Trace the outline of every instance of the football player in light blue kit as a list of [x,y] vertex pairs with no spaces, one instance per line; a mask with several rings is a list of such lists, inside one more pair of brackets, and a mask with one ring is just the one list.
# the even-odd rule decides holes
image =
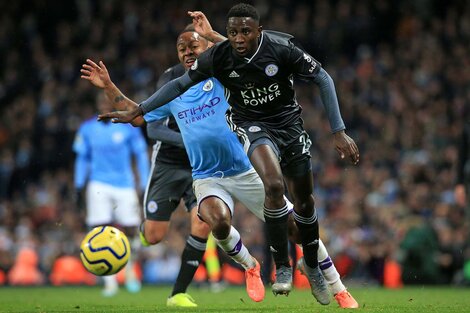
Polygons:
[[[143,191],[146,185],[149,169],[149,161],[146,142],[140,130],[129,125],[97,122],[96,116],[83,122],[78,131],[74,140],[73,149],[76,154],[74,180],[74,184],[78,193],[82,193],[86,185],[86,225],[90,228],[100,225],[109,225],[115,223],[124,228],[124,232],[130,237],[135,236],[137,228],[140,223],[140,208],[132,166],[132,158],[135,158],[139,176],[138,188]],[[126,287],[131,292],[136,292],[140,290],[140,283],[133,270],[132,257],[126,267]],[[115,275],[104,276],[104,283],[103,296],[113,296],[118,290],[118,285]],[[103,94],[98,94],[97,99],[98,110],[103,113],[112,108]]]

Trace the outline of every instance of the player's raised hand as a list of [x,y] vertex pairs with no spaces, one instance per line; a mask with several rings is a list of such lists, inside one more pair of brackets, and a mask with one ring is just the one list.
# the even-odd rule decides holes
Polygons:
[[334,137],[335,147],[341,158],[344,159],[347,155],[353,164],[359,164],[359,150],[354,140],[350,137],[343,131],[340,131],[336,133],[335,132]]
[[211,35],[213,31],[212,27],[209,21],[206,17],[203,12],[199,11],[188,11],[188,15],[192,18],[193,25],[195,29],[195,31],[201,35],[202,37],[206,38]]
[[82,65],[81,74],[82,72],[81,78],[87,80],[94,85],[100,88],[105,88],[109,86],[112,82],[107,69],[105,65],[101,60],[98,65],[90,59],[87,59],[85,64]]
[[111,112],[98,115],[98,120],[100,121],[105,120],[109,120],[109,119],[114,123],[130,123],[136,118],[143,115],[143,112],[139,106],[137,106],[133,108],[128,110],[118,111]]

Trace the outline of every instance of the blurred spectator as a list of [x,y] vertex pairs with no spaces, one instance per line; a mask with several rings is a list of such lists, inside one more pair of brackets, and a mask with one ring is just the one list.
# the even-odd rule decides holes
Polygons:
[[92,285],[96,283],[96,276],[93,275],[86,270],[78,257],[65,255],[57,258],[54,262],[52,266],[52,270],[49,279],[52,285],[57,286],[66,285],[70,284],[75,285],[83,284]]
[[8,275],[8,281],[10,285],[41,285],[45,282],[45,278],[43,274],[39,269],[38,255],[33,248],[23,247],[25,248],[21,248],[16,257],[13,267],[9,270]]

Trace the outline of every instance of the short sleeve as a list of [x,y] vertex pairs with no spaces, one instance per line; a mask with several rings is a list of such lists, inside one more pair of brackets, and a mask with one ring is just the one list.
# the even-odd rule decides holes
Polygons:
[[321,68],[321,64],[310,55],[302,49],[291,43],[288,62],[293,70],[293,74],[302,79],[307,80],[311,80],[315,78]]
[[170,103],[158,108],[151,111],[147,113],[143,116],[146,122],[148,123],[165,118],[169,116],[171,116],[170,104],[171,102]]

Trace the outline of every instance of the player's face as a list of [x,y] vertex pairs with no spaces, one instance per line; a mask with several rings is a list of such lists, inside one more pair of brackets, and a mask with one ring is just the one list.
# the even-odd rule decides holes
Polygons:
[[249,57],[253,55],[256,51],[258,47],[258,43],[262,28],[257,21],[249,17],[229,17],[227,25],[227,37],[230,42],[232,47],[237,55],[244,57]]
[[208,42],[203,38],[196,32],[183,32],[178,38],[176,48],[177,46],[178,57],[182,65],[184,66],[186,70],[190,68],[194,63],[197,57],[208,48]]

